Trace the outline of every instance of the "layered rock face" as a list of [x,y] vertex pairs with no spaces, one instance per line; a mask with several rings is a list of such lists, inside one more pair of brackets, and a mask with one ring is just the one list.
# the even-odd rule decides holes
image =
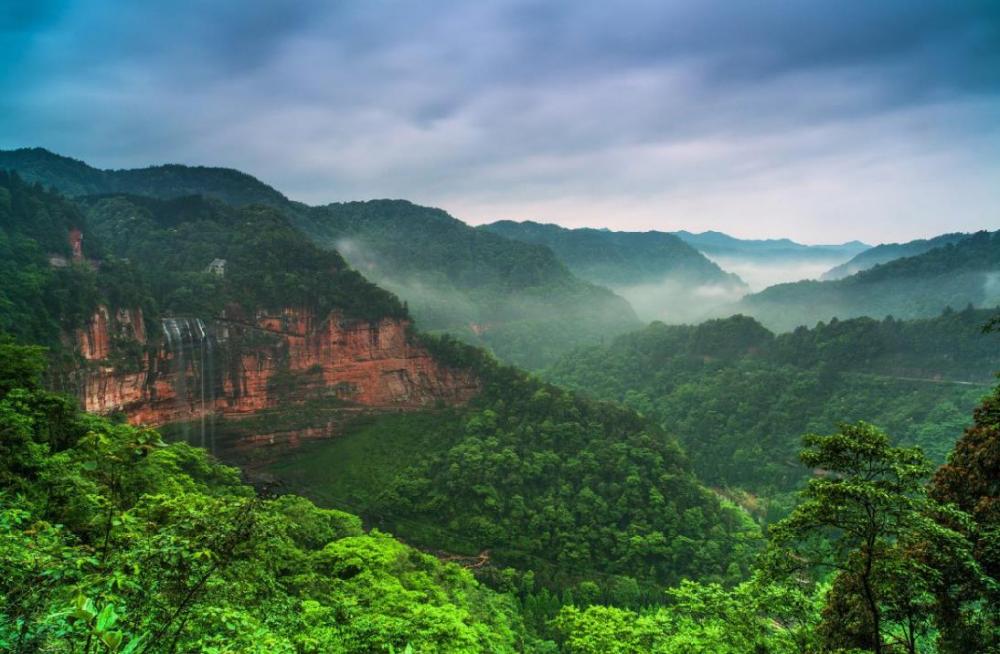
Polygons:
[[[469,373],[439,366],[425,350],[409,342],[406,322],[386,319],[375,322],[344,320],[334,314],[321,320],[308,311],[289,308],[277,314],[261,312],[248,317],[235,310],[210,321],[180,318],[164,319],[159,327],[163,337],[150,338],[139,311],[110,312],[102,307],[77,335],[78,347],[89,364],[78,376],[79,395],[86,410],[103,413],[124,412],[131,423],[155,425],[201,419],[210,416],[237,416],[318,397],[333,397],[351,405],[383,409],[412,409],[439,404],[461,404],[479,391],[478,381]],[[113,366],[108,360],[116,344],[131,342],[141,345],[163,342],[161,347],[144,347],[135,360]]]

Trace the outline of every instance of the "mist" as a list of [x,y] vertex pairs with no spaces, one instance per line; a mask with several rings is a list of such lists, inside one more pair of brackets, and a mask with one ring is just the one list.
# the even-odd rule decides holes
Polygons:
[[819,279],[821,275],[832,268],[845,262],[847,258],[838,257],[806,260],[792,259],[765,260],[760,257],[751,258],[705,255],[711,260],[727,271],[739,275],[747,284],[754,293],[776,284],[812,279]]
[[612,288],[615,292],[622,296],[632,305],[640,319],[646,322],[657,320],[670,324],[687,323],[695,323],[716,315],[724,308],[736,302],[746,294],[746,288],[736,285],[714,284],[694,285],[676,280],[669,277],[659,282]]

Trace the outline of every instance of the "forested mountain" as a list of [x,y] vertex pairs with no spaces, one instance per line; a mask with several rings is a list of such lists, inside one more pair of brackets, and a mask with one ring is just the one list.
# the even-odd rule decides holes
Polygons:
[[951,233],[942,235],[929,239],[923,239],[900,243],[880,244],[858,254],[848,261],[828,271],[820,278],[825,281],[840,279],[896,259],[918,255],[938,247],[958,242],[970,235],[963,233]]
[[794,457],[802,433],[829,431],[842,421],[865,420],[880,425],[905,443],[918,444],[937,462],[942,462],[994,372],[1000,369],[1000,353],[992,336],[982,334],[981,326],[989,319],[990,312],[967,310],[916,321],[858,319],[832,322],[776,336],[751,318],[739,316],[691,327],[654,324],[637,333],[619,337],[610,345],[577,350],[546,371],[546,378],[597,397],[621,401],[661,423],[665,430],[680,438],[700,478],[713,485],[744,488],[765,496],[795,487],[809,472],[795,464]]
[[717,231],[709,231],[697,233],[682,230],[672,233],[705,254],[721,257],[730,257],[805,260],[813,259],[848,258],[872,247],[859,241],[852,241],[841,244],[815,245],[806,245],[787,239],[739,239]]
[[140,169],[103,170],[92,167],[84,162],[50,152],[42,148],[24,148],[15,150],[0,150],[0,170],[14,170],[26,181],[53,187],[64,195],[71,197],[100,194],[130,194],[169,199],[193,195],[202,195],[221,200],[234,205],[260,204],[284,208],[290,207],[290,201],[279,192],[247,174],[233,169],[213,167],[174,165],[153,166]]
[[546,247],[533,246],[475,229],[437,209],[422,207],[403,201],[352,202],[312,208],[292,201],[253,177],[230,169],[170,165],[131,170],[103,171],[41,149],[0,151],[0,168],[10,167],[30,181],[37,181],[72,196],[123,194],[173,200],[197,194],[236,205],[268,205],[323,248],[339,250],[354,267],[407,302],[418,324],[426,330],[446,330],[472,343],[488,346],[502,358],[530,368],[538,368],[578,344],[597,342],[640,325],[630,304],[612,292],[575,277]]
[[[792,515],[772,527],[769,548],[749,579],[733,587],[685,580],[663,592],[664,604],[635,604],[636,584],[584,581],[560,598],[535,587],[533,574],[492,568],[487,552],[476,567],[499,591],[483,588],[466,570],[419,552],[375,529],[365,534],[358,517],[318,507],[299,497],[261,498],[199,448],[163,442],[157,432],[78,413],[71,401],[38,387],[44,353],[0,338],[0,646],[10,652],[108,652],[164,654],[179,651],[283,652],[506,652],[588,654],[692,651],[734,654],[756,651],[784,654],[842,649],[893,651],[885,643],[920,643],[945,654],[991,651],[1000,625],[997,597],[997,463],[999,391],[984,401],[948,463],[926,484],[931,467],[919,451],[892,447],[886,434],[864,423],[841,426],[835,434],[808,436],[800,460],[829,473],[812,478]],[[679,536],[669,546],[687,548],[702,562],[714,549]],[[624,483],[610,481],[626,494],[639,494],[631,469]],[[542,515],[538,525],[565,525],[557,516]],[[618,546],[643,544],[644,539],[632,532]],[[587,512],[602,512],[601,504],[591,499]],[[706,517],[688,510],[685,521]],[[666,473],[659,483],[678,484]]]
[[[486,550],[495,563],[531,572],[532,584],[557,593],[599,583],[603,599],[635,606],[662,600],[657,585],[692,578],[731,583],[742,578],[757,547],[760,532],[746,514],[702,486],[691,473],[687,459],[673,439],[629,409],[607,403],[591,401],[489,360],[478,351],[448,339],[429,339],[431,349],[440,359],[476,369],[485,386],[466,409],[429,415],[383,416],[357,423],[338,439],[314,443],[270,467],[272,474],[291,483],[291,488],[332,506],[348,507],[412,543],[473,556]],[[234,430],[267,432],[269,419],[291,427],[296,416],[263,415],[255,424],[233,423]]]
[[0,649],[7,652],[269,652],[402,651],[408,645],[427,652],[490,651],[535,651],[514,598],[486,590],[466,571],[411,548],[377,530],[363,531],[360,518],[340,511],[321,509],[300,497],[261,498],[239,480],[239,471],[221,465],[202,450],[183,443],[165,444],[155,430],[128,426],[77,411],[72,400],[40,389],[38,382],[45,356],[38,348],[13,345],[0,335]]
[[979,232],[957,242],[945,245],[915,256],[894,260],[840,280],[830,281],[806,281],[777,285],[743,298],[734,311],[752,315],[773,329],[788,330],[837,317],[842,319],[860,316],[911,318],[937,315],[946,307],[960,308],[970,304],[976,307],[992,307],[1000,304],[1000,232]]
[[593,282],[614,287],[662,281],[669,276],[690,284],[740,284],[738,278],[725,272],[674,235],[663,232],[623,232],[604,229],[582,228],[569,229],[556,225],[533,222],[498,221],[479,228],[499,234],[511,239],[548,246],[576,275]]
[[576,344],[599,341],[602,337],[619,334],[640,324],[628,302],[605,288],[578,279],[547,247],[523,243],[471,227],[443,211],[395,199],[335,204],[314,208],[302,222],[303,229],[324,246],[339,249],[358,270],[406,300],[423,329],[448,331],[468,341],[489,345],[500,357],[530,368],[538,368]]
[[[309,368],[311,349],[334,348],[344,332],[312,342],[299,324],[284,325],[286,307],[310,307],[316,324],[330,311],[364,324],[407,317],[403,304],[347,266],[337,253],[312,245],[279,211],[259,204],[238,208],[200,196],[165,200],[123,195],[88,196],[72,204],[11,174],[3,179],[11,210],[3,214],[4,234],[32,253],[24,267],[46,283],[31,282],[4,304],[4,324],[13,326],[23,316],[50,319],[52,338],[18,330],[21,340],[46,343],[76,357],[65,366],[98,375],[97,392],[147,398],[152,405],[128,416],[166,421],[194,414],[203,443],[207,420],[222,452],[247,429],[251,449],[269,434],[331,431],[347,435],[317,444],[318,448],[359,444],[382,453],[363,463],[378,469],[378,484],[354,483],[348,495],[333,495],[332,507],[359,506],[364,516],[425,547],[472,554],[488,549],[491,566],[515,566],[509,575],[539,607],[532,613],[542,623],[554,616],[563,598],[581,589],[595,598],[636,606],[661,599],[658,585],[689,577],[731,583],[746,576],[761,535],[747,514],[700,484],[675,441],[628,409],[584,399],[498,364],[484,350],[408,331],[412,347],[350,379],[335,377],[381,343],[378,330],[363,332],[357,349]],[[382,406],[353,399],[350,388],[370,377],[405,399],[409,391],[402,371],[416,354],[429,352],[433,360],[413,369],[419,383],[441,368],[476,379],[477,395],[469,402]],[[92,320],[98,306],[140,308],[125,334],[114,330],[95,358],[78,352],[73,330]],[[79,310],[44,313],[46,296],[66,297],[61,270],[87,281],[93,290]],[[321,500],[328,485],[360,474],[335,460],[306,489]],[[89,249],[75,259],[68,238],[74,227],[81,229]],[[537,248],[541,268],[566,272],[547,249]],[[484,232],[468,231],[501,249],[514,243]],[[309,458],[294,469],[302,476],[319,457],[316,449],[304,449]],[[63,268],[44,259],[50,247],[69,259]],[[179,437],[191,432],[184,423],[163,427]],[[318,386],[319,394],[298,395],[299,385]],[[307,369],[294,373],[289,364],[301,358]],[[105,279],[129,285],[127,297]],[[179,371],[172,379],[159,374],[165,366]],[[234,405],[240,419],[230,419],[226,403]],[[161,406],[174,393],[178,406]],[[206,398],[206,388],[226,395]]]
[[[0,173],[0,246],[4,251],[4,278],[13,281],[0,287],[0,328],[22,338],[58,348],[62,335],[82,325],[100,305],[117,308],[141,308],[152,325],[162,315],[215,316],[228,306],[240,306],[248,311],[292,305],[312,307],[321,315],[335,309],[352,318],[405,317],[405,309],[396,297],[368,282],[336,253],[320,249],[296,230],[280,212],[262,205],[237,209],[220,202],[199,197],[161,200],[131,196],[95,196],[78,205],[21,180],[16,174]],[[71,250],[71,234],[77,232],[82,247],[78,257]],[[213,273],[208,267],[216,258],[225,262],[224,274]]]
[[557,225],[532,222],[499,221],[479,228],[512,239],[547,246],[576,275],[586,280],[609,287],[625,297],[644,318],[677,322],[693,320],[708,314],[714,306],[742,296],[749,290],[738,276],[728,273],[676,236],[662,232],[624,232],[587,228],[567,229]]

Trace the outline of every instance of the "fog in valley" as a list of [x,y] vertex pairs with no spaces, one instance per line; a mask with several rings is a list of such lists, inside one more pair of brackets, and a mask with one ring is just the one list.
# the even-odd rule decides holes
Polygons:
[[739,275],[747,284],[753,292],[758,292],[772,285],[809,279],[819,279],[821,275],[832,268],[845,262],[844,258],[829,258],[804,260],[800,259],[790,260],[785,259],[767,260],[760,257],[734,257],[705,255],[725,270]]

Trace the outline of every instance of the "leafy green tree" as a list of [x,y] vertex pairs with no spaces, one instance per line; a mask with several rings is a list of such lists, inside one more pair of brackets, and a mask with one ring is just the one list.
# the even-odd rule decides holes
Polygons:
[[938,528],[928,516],[932,505],[923,486],[931,465],[919,449],[891,447],[887,434],[864,422],[842,426],[835,435],[806,435],[801,460],[817,472],[801,495],[801,502],[788,517],[771,528],[772,541],[779,549],[771,554],[780,568],[804,570],[828,568],[837,572],[833,608],[827,613],[837,615],[842,627],[832,629],[838,637],[849,631],[855,635],[843,644],[870,648],[877,654],[886,651],[887,625],[902,618],[908,621],[903,640],[908,651],[915,651],[917,637],[930,627],[926,619],[918,620],[927,588],[921,581],[923,571],[910,564],[904,553],[907,544],[921,541],[927,532]]
[[929,547],[924,557],[942,571],[942,578],[934,590],[937,601],[935,609],[941,634],[941,649],[948,652],[983,651],[1000,652],[1000,386],[975,410],[973,423],[958,442],[947,463],[936,472],[930,487],[930,494],[939,501],[949,503],[969,516],[964,521],[953,513],[938,515],[939,522],[960,532],[970,545],[974,566],[967,561],[943,555]]

